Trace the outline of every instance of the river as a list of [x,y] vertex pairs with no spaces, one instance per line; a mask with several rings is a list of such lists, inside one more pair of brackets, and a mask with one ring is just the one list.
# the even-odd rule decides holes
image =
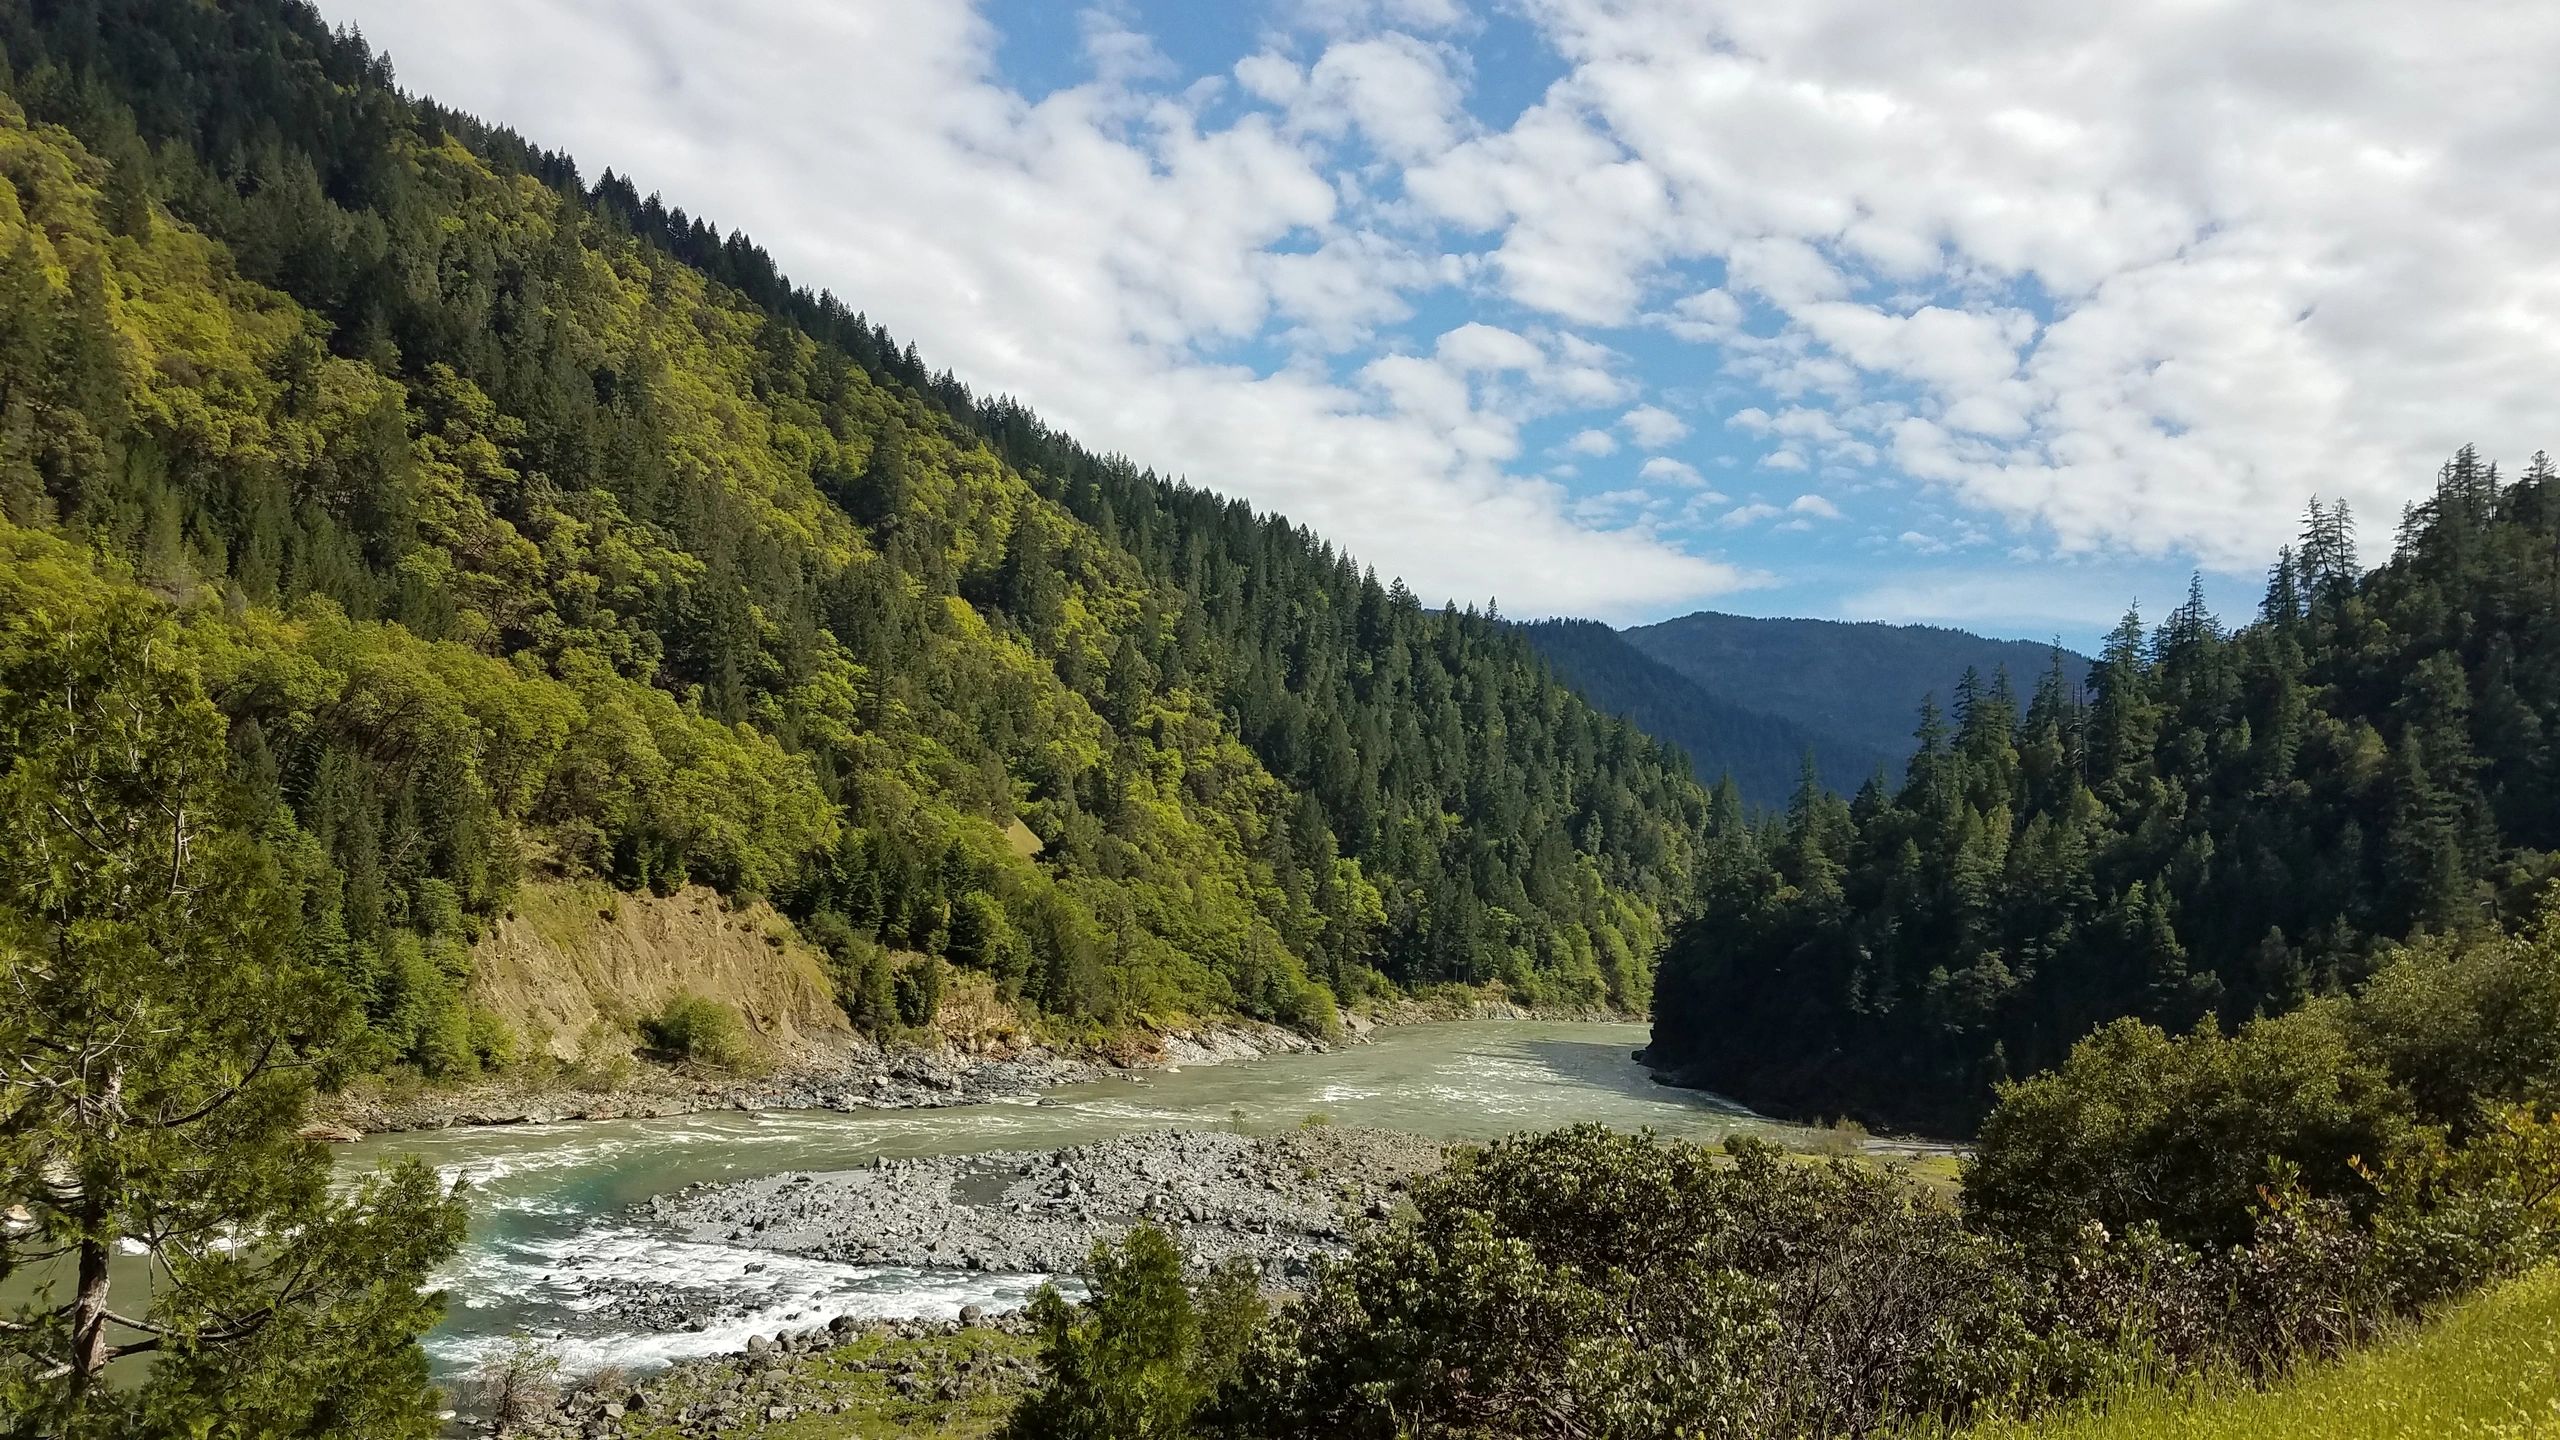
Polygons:
[[[449,1315],[426,1343],[439,1374],[459,1374],[515,1333],[547,1339],[571,1371],[611,1364],[639,1370],[685,1356],[738,1350],[752,1334],[821,1323],[836,1315],[952,1315],[964,1304],[1017,1305],[1046,1277],[839,1264],[741,1247],[680,1242],[626,1213],[636,1201],[691,1183],[857,1166],[878,1158],[1065,1146],[1152,1129],[1231,1126],[1273,1131],[1321,1113],[1340,1124],[1403,1130],[1458,1141],[1591,1121],[1705,1140],[1746,1129],[1801,1143],[1804,1133],[1755,1118],[1712,1095],[1654,1085],[1630,1056],[1647,1038],[1638,1024],[1463,1022],[1389,1027],[1368,1044],[1333,1051],[1131,1075],[1007,1101],[931,1110],[722,1112],[654,1119],[458,1129],[377,1137],[344,1148],[342,1167],[413,1155],[469,1182],[473,1215],[468,1245],[437,1279],[449,1289]],[[634,1330],[603,1315],[602,1280],[718,1291],[733,1316],[697,1332],[656,1333]]]

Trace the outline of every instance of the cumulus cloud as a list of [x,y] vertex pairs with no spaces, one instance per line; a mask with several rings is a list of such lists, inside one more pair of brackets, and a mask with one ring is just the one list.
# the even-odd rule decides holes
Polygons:
[[1324,33],[1324,49],[1306,66],[1282,57],[1237,74],[1231,89],[1281,102],[1209,109],[1210,90],[1185,83],[1126,13],[1096,9],[1080,31],[1091,79],[1030,100],[997,76],[995,29],[970,5],[923,0],[848,6],[774,0],[710,7],[660,0],[601,7],[583,0],[324,0],[329,19],[356,23],[396,60],[404,83],[629,176],[691,212],[749,230],[798,281],[835,290],[981,390],[1019,394],[1084,441],[1290,514],[1428,594],[1498,595],[1508,609],[1633,615],[1718,594],[1746,577],[1634,526],[1577,519],[1556,483],[1510,470],[1522,418],[1567,404],[1622,403],[1625,382],[1550,334],[1530,371],[1499,336],[1469,333],[1446,355],[1373,354],[1348,367],[1239,362],[1234,347],[1261,341],[1353,348],[1409,314],[1416,291],[1456,281],[1437,245],[1384,221],[1339,145],[1401,158],[1456,144],[1449,57],[1423,36],[1465,27],[1464,7],[1441,0],[1308,0],[1302,22]]
[[[962,0],[745,0],[733,7],[584,0],[323,0],[393,52],[406,81],[755,234],[797,278],[844,294],[980,389],[1016,393],[1086,440],[1291,514],[1431,594],[1498,595],[1513,612],[1662,613],[1752,578],[1664,532],[1814,523],[1828,517],[1754,502],[1718,513],[1674,447],[1694,416],[1726,415],[1695,464],[1802,475],[1873,516],[1878,559],[1996,543],[2069,580],[2074,558],[2127,550],[2254,570],[2314,491],[2388,516],[2465,440],[2512,462],[2540,445],[2560,376],[2560,6],[2343,0],[1930,8],[1887,0],[1533,0],[1277,0],[1243,54],[1167,59],[1138,8],[1096,6],[1075,31],[1087,78],[1032,100],[998,75],[995,28]],[[1636,479],[1684,490],[1676,507],[1574,495],[1570,467],[1525,474],[1521,456],[1602,458],[1621,444],[1648,456]],[[1480,71],[1558,71],[1526,105],[1468,107]],[[1480,46],[1496,10],[1527,22],[1552,55],[1528,60]],[[2014,584],[1979,605],[2054,602],[2066,580]],[[1862,599],[1913,611],[1915,593],[1877,587]]]
[[1790,512],[1801,516],[1823,520],[1836,520],[1842,518],[1842,513],[1831,501],[1819,495],[1809,493],[1800,495],[1787,507]]
[[1641,447],[1648,449],[1661,449],[1677,442],[1690,434],[1689,426],[1675,415],[1657,406],[1643,404],[1621,415],[1620,423]]
[[[1891,0],[1526,0],[1571,70],[1518,125],[1472,138],[1429,168],[1428,198],[1444,215],[1498,235],[1497,272],[1515,301],[1576,319],[1645,311],[1673,335],[1718,346],[1710,362],[1839,421],[1881,467],[2050,536],[2061,551],[2186,549],[2220,566],[2258,565],[2315,490],[2389,514],[2464,440],[2514,459],[2549,441],[2547,397],[2560,383],[2560,254],[2550,246],[2560,160],[2560,101],[2547,80],[2560,53],[2560,7],[2294,0],[2248,5],[1914,7]],[[1544,263],[1587,225],[1609,229],[1568,280]]]

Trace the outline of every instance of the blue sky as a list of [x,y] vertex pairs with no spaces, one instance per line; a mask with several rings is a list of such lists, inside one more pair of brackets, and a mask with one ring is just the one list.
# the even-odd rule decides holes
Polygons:
[[1849,0],[1243,0],[1240,4],[758,0],[715,8],[667,0],[321,0],[390,51],[406,83],[626,173],[692,211],[755,234],[798,279],[845,295],[979,387],[1014,392],[1090,442],[1293,515],[1433,597],[1634,622],[1702,609],[1943,623],[2088,647],[2131,600],[2157,615],[2200,569],[2219,608],[2245,617],[2266,565],[2313,494],[2352,499],[2376,545],[2446,452],[2466,441],[2521,464],[2559,380],[2560,273],[2548,242],[2560,164],[2549,64],[2560,57],[2560,6],[2431,12],[2371,0],[2055,7],[2011,0],[1954,8]]

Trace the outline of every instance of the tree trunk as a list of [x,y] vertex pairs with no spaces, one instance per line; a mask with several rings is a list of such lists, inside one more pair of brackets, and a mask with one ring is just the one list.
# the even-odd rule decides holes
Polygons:
[[[81,1239],[78,1249],[77,1285],[71,1311],[70,1389],[76,1400],[99,1379],[110,1356],[108,1329],[110,1271],[115,1237],[108,1233],[113,1188],[103,1166],[94,1165],[80,1177]],[[121,1116],[122,1065],[111,1067],[91,1118],[101,1133],[92,1140],[107,1157],[112,1155]]]
[[[72,1330],[70,1388],[77,1398],[101,1375],[108,1357],[107,1313],[109,1296],[109,1266],[113,1247],[103,1238],[91,1238],[82,1240],[78,1252],[78,1285],[71,1312]],[[94,1227],[102,1218],[103,1203],[93,1198],[84,1201],[84,1228]]]

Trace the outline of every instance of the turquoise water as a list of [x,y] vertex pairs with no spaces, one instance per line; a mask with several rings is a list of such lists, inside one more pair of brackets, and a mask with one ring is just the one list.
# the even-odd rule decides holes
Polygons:
[[[1279,1056],[1063,1087],[1032,1098],[936,1110],[724,1112],[658,1119],[462,1129],[379,1137],[345,1147],[343,1165],[413,1154],[470,1183],[474,1214],[468,1247],[439,1278],[451,1297],[448,1318],[427,1344],[440,1373],[457,1373],[518,1332],[544,1337],[572,1370],[612,1364],[635,1368],[742,1347],[748,1336],[853,1315],[950,1315],[967,1303],[1017,1304],[1046,1277],[840,1264],[730,1246],[684,1243],[626,1213],[635,1202],[690,1183],[854,1166],[879,1158],[1062,1146],[1155,1129],[1228,1127],[1273,1131],[1322,1113],[1340,1124],[1400,1129],[1459,1141],[1589,1121],[1708,1140],[1742,1129],[1802,1141],[1803,1133],[1756,1118],[1715,1096],[1654,1085],[1630,1056],[1647,1038],[1638,1024],[1466,1022],[1387,1028],[1373,1043],[1322,1054]],[[701,1331],[652,1334],[611,1316],[606,1285],[616,1282],[697,1290],[721,1300],[726,1313]]]

